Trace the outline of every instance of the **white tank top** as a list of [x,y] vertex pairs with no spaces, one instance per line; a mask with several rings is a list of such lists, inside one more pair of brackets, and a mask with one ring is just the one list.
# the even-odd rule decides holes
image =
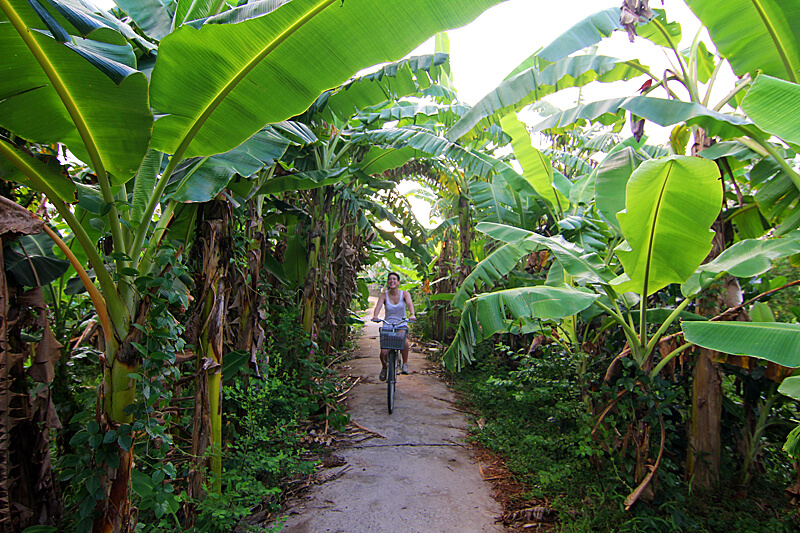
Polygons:
[[385,290],[385,314],[384,319],[390,322],[394,322],[402,320],[406,318],[406,303],[404,299],[404,291],[400,290],[400,301],[396,304],[392,304],[387,290]]

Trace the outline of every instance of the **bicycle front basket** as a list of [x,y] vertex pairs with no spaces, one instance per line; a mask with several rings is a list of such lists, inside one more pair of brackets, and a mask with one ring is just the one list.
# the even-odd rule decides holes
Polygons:
[[400,329],[392,330],[380,329],[380,345],[381,349],[393,349],[400,350],[404,348],[407,329]]

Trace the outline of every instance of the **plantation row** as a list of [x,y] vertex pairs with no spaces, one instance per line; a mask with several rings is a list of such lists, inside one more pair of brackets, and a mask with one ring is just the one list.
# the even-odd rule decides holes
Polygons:
[[[647,515],[645,530],[667,530],[688,516],[673,504],[690,491],[791,483],[800,437],[796,424],[800,366],[796,268],[800,251],[800,177],[797,167],[800,54],[799,1],[779,0],[758,11],[749,2],[686,2],[707,29],[680,50],[681,28],[665,11],[632,2],[590,16],[524,61],[474,108],[459,101],[450,76],[445,30],[465,24],[501,0],[411,0],[396,2],[313,0],[226,2],[119,0],[110,12],[75,0],[0,0],[0,161],[3,255],[0,316],[0,532],[233,531],[247,516],[280,512],[282,491],[315,468],[306,430],[345,426],[332,365],[344,358],[359,309],[366,307],[369,284],[383,283],[388,269],[403,272],[421,310],[420,332],[447,345],[442,364],[465,375],[476,409],[496,413],[497,423],[476,438],[508,456],[552,457],[551,464],[509,465],[541,497],[551,497],[593,467],[622,512],[581,526],[595,531]],[[618,31],[661,47],[675,66],[661,75],[639,60],[599,56],[596,45]],[[571,88],[633,79],[642,80],[640,92],[560,111],[541,98]],[[422,228],[396,184],[414,180],[441,225]],[[668,145],[647,144],[650,123],[673,128]],[[714,82],[730,68],[737,81],[712,102]],[[435,34],[437,53],[400,59]],[[524,405],[515,424],[500,416],[510,401]],[[538,109],[540,122],[525,125],[516,114]]]

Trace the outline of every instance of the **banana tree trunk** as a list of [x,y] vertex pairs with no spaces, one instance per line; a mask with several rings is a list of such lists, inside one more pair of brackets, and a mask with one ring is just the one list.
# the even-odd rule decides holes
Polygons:
[[[54,376],[54,364],[61,354],[61,344],[57,342],[49,327],[46,308],[40,286],[24,292],[21,286],[9,286],[5,273],[3,259],[0,253],[0,533],[15,533],[31,526],[56,524],[64,511],[52,470],[50,452],[50,429],[61,429],[48,386],[35,388],[29,383],[50,385]],[[22,331],[31,327],[42,328],[42,340],[36,344],[24,342],[21,337]],[[32,361],[30,367],[22,363],[28,360]]]
[[[303,331],[309,335],[313,334],[314,319],[316,308],[316,286],[319,267],[319,255],[322,231],[318,221],[309,236],[308,253],[308,264],[303,291],[303,310],[302,321]],[[309,358],[313,357],[313,353],[309,353]]]
[[[103,409],[98,419],[101,429],[104,433],[118,428],[120,424],[132,422],[132,416],[125,412],[125,407],[135,403],[136,388],[135,381],[127,375],[138,372],[140,360],[139,355],[134,343],[138,344],[141,340],[142,334],[140,330],[132,327],[122,343],[118,345],[114,342],[106,342],[103,365],[103,382],[101,386],[101,398]],[[118,452],[119,467],[110,470],[107,480],[107,498],[98,504],[100,515],[93,524],[93,533],[126,533],[134,529],[130,498],[131,484],[132,451],[120,448]],[[147,298],[141,302],[136,322],[143,323],[149,309]]]
[[471,252],[471,245],[473,237],[473,232],[471,212],[471,204],[469,198],[462,194],[459,198],[459,211],[460,253],[458,279],[459,287],[470,273],[472,269],[469,265],[469,261],[472,257]]
[[[701,348],[695,362],[692,386],[692,406],[686,467],[686,478],[691,481],[693,487],[704,488],[711,488],[719,482],[721,449],[720,431],[723,397],[721,385],[722,381],[718,362],[719,352]],[[712,316],[719,314],[721,300],[719,295],[710,295],[700,301],[699,315]],[[712,226],[716,233],[711,254],[705,261],[709,261],[724,251],[725,243],[721,216]]]
[[246,234],[250,244],[247,255],[247,267],[246,276],[238,280],[239,290],[236,295],[240,302],[240,328],[237,349],[247,351],[250,355],[249,366],[256,376],[260,376],[257,354],[263,345],[265,334],[259,323],[258,310],[264,300],[258,289],[264,254],[264,237],[263,222],[258,205],[262,198],[258,197],[251,200],[249,208],[249,218],[247,223]]
[[[194,499],[200,499],[208,489],[218,494],[221,490],[222,416],[221,406],[224,325],[227,311],[227,267],[231,246],[230,228],[231,217],[229,204],[222,201],[212,201],[203,206],[194,253],[201,267],[196,274],[197,287],[201,287],[200,310],[191,323],[191,337],[196,339],[198,361],[197,365],[195,405],[192,447],[193,467],[190,479],[189,496]],[[212,476],[212,484],[207,484],[205,475],[209,470]],[[192,509],[187,512],[192,516]]]
[[[453,291],[452,262],[452,244],[448,234],[444,238],[442,249],[436,262],[436,274],[437,282],[434,289],[435,294],[449,293]],[[438,300],[433,302],[435,312],[434,325],[434,338],[443,344],[447,341],[449,321],[448,314],[450,307],[450,302]]]

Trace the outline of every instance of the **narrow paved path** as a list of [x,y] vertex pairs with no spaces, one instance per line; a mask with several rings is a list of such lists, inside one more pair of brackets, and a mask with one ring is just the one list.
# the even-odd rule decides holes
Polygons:
[[412,351],[409,362],[411,375],[399,375],[394,413],[388,414],[386,402],[386,385],[378,380],[380,365],[377,355],[379,350],[377,324],[368,322],[359,341],[355,358],[345,365],[343,372],[362,378],[348,395],[348,407],[352,421],[386,438],[372,438],[339,450],[335,453],[344,458],[346,471],[339,477],[315,487],[291,507],[283,531],[301,533],[401,533],[500,532],[504,529],[493,521],[502,513],[499,504],[491,497],[489,484],[483,480],[477,463],[462,441],[467,424],[462,414],[452,409],[453,395],[435,374],[425,371],[431,366],[421,354]]

